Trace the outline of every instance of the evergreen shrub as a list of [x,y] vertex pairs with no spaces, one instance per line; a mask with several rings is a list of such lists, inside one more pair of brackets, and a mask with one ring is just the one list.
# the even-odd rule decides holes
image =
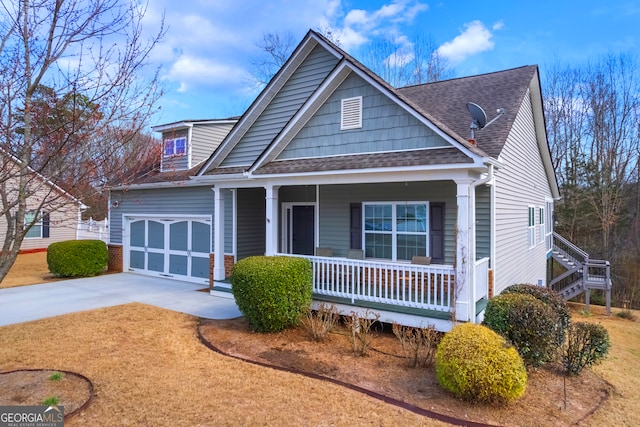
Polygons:
[[237,305],[248,321],[253,330],[259,332],[275,332],[297,324],[302,314],[310,307],[312,294],[312,271],[311,262],[303,258],[276,256],[255,256],[243,259],[234,265],[231,278],[232,289]]
[[51,273],[58,277],[85,277],[98,275],[106,270],[108,262],[108,250],[106,244],[100,240],[67,240],[69,241],[56,242],[49,245],[47,252],[47,261],[48,267]]
[[566,342],[563,351],[562,363],[567,374],[572,375],[578,375],[585,368],[599,363],[606,358],[610,347],[610,340],[608,332],[602,325],[592,323],[578,322],[573,324],[568,328],[567,333]]
[[552,360],[558,347],[558,337],[561,326],[559,317],[551,306],[528,294],[520,293],[503,293],[489,300],[486,309],[483,324],[508,339],[517,349],[527,366],[541,366]]
[[437,380],[442,387],[458,397],[468,401],[500,404],[510,402],[523,396],[526,390],[527,374],[523,361],[514,347],[510,346],[500,335],[484,326],[476,324],[466,323],[455,327],[445,335],[438,346],[435,359]]
[[570,311],[565,301],[560,295],[560,294],[549,288],[528,284],[516,284],[506,288],[502,293],[517,293],[528,294],[545,303],[551,306],[558,316],[560,320],[560,329],[558,332],[558,344],[561,344],[564,339],[564,335],[571,322],[571,316]]

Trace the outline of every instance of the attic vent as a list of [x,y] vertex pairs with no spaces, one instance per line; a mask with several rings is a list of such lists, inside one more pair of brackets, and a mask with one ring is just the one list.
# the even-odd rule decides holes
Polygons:
[[341,100],[341,130],[354,129],[362,127],[362,96],[359,97],[347,98]]

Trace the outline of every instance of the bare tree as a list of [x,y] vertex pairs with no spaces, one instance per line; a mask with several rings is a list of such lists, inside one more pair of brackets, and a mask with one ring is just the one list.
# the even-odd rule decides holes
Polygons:
[[439,54],[435,43],[432,38],[422,35],[417,35],[410,38],[405,36],[395,37],[387,36],[375,39],[369,44],[362,55],[362,62],[369,68],[394,87],[399,87],[422,84],[450,78],[453,74],[448,65],[446,59]]
[[[452,77],[453,74],[445,58],[440,55],[432,38],[418,35],[410,39],[404,36],[394,38],[386,36],[379,37],[370,42],[360,55],[353,56],[391,85],[397,87],[427,83]],[[261,53],[251,63],[254,83],[259,86],[266,85],[287,60],[292,53],[296,46],[296,40],[291,32],[282,33],[264,33],[262,39],[255,44]],[[333,43],[340,46],[339,36],[329,28],[321,28],[316,30]]]
[[640,190],[639,173],[640,137],[638,128],[640,121],[640,74],[637,59],[625,54],[611,54],[581,66],[564,66],[557,63],[546,73],[544,92],[547,129],[552,155],[563,199],[556,205],[557,229],[584,248],[593,256],[611,260],[615,286],[614,298],[629,299],[628,295],[638,295],[637,289],[640,278],[637,263],[640,223]]
[[296,46],[297,41],[293,34],[289,31],[281,33],[263,33],[262,39],[254,44],[260,50],[260,54],[251,61],[252,70],[252,75],[255,80],[255,84],[259,86],[265,86],[285,63],[288,59]]
[[[89,2],[82,0],[19,0],[0,2],[0,148],[3,152],[0,176],[1,216],[6,228],[0,259],[0,281],[4,278],[15,260],[25,235],[39,221],[38,216],[28,212],[53,212],[68,209],[70,202],[64,191],[73,192],[82,183],[95,179],[95,168],[76,168],[78,158],[92,162],[96,167],[120,147],[127,145],[145,126],[161,93],[157,69],[146,79],[149,54],[165,33],[162,25],[156,34],[145,36],[142,25],[147,6],[122,0],[97,0]],[[63,114],[48,122],[50,117],[42,103],[38,104],[38,91],[45,85],[52,95],[67,98]],[[86,112],[95,112],[95,116],[87,117]]]

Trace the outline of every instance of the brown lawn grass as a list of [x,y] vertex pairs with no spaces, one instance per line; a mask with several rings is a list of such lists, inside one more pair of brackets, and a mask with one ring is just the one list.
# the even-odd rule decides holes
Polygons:
[[136,303],[72,314],[0,328],[0,371],[31,368],[45,368],[78,372],[93,380],[96,395],[89,407],[67,421],[65,425],[170,425],[175,426],[218,425],[444,425],[338,386],[301,376],[252,365],[216,354],[201,344],[196,336],[196,317]]
[[[68,421],[66,425],[337,425],[447,425],[417,415],[330,383],[252,365],[219,355],[207,349],[196,338],[197,318],[141,304],[129,304],[62,316],[0,328],[0,371],[23,369],[47,369],[77,372],[93,380],[96,394],[90,406]],[[582,316],[579,305],[574,305],[574,319],[602,323],[610,333],[612,344],[609,358],[593,371],[614,386],[612,396],[590,417],[581,424],[589,426],[640,426],[640,322],[604,315],[600,307],[592,307],[592,316]],[[35,258],[45,259],[41,253],[18,257],[26,265],[35,265]]]
[[16,261],[7,275],[0,284],[0,288],[4,288],[44,283],[59,280],[53,277],[48,268],[46,260],[47,252],[36,252],[38,253],[22,254],[18,255]]

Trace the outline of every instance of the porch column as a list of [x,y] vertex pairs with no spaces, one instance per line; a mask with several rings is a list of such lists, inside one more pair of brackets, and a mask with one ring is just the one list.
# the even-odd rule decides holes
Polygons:
[[469,211],[470,207],[470,184],[474,181],[471,179],[456,180],[457,190],[457,214],[456,247],[455,278],[456,285],[455,292],[455,303],[456,319],[459,321],[469,321],[475,318],[475,313],[470,313],[475,309],[471,299],[472,278],[470,273],[473,268],[473,261],[470,257],[471,254],[470,233]]
[[266,211],[265,220],[266,224],[265,243],[265,255],[270,256],[275,255],[278,251],[278,192],[279,186],[265,186],[266,200]]
[[214,189],[214,251],[214,280],[225,280],[224,245],[225,237],[224,234],[224,200],[223,189],[216,187]]

